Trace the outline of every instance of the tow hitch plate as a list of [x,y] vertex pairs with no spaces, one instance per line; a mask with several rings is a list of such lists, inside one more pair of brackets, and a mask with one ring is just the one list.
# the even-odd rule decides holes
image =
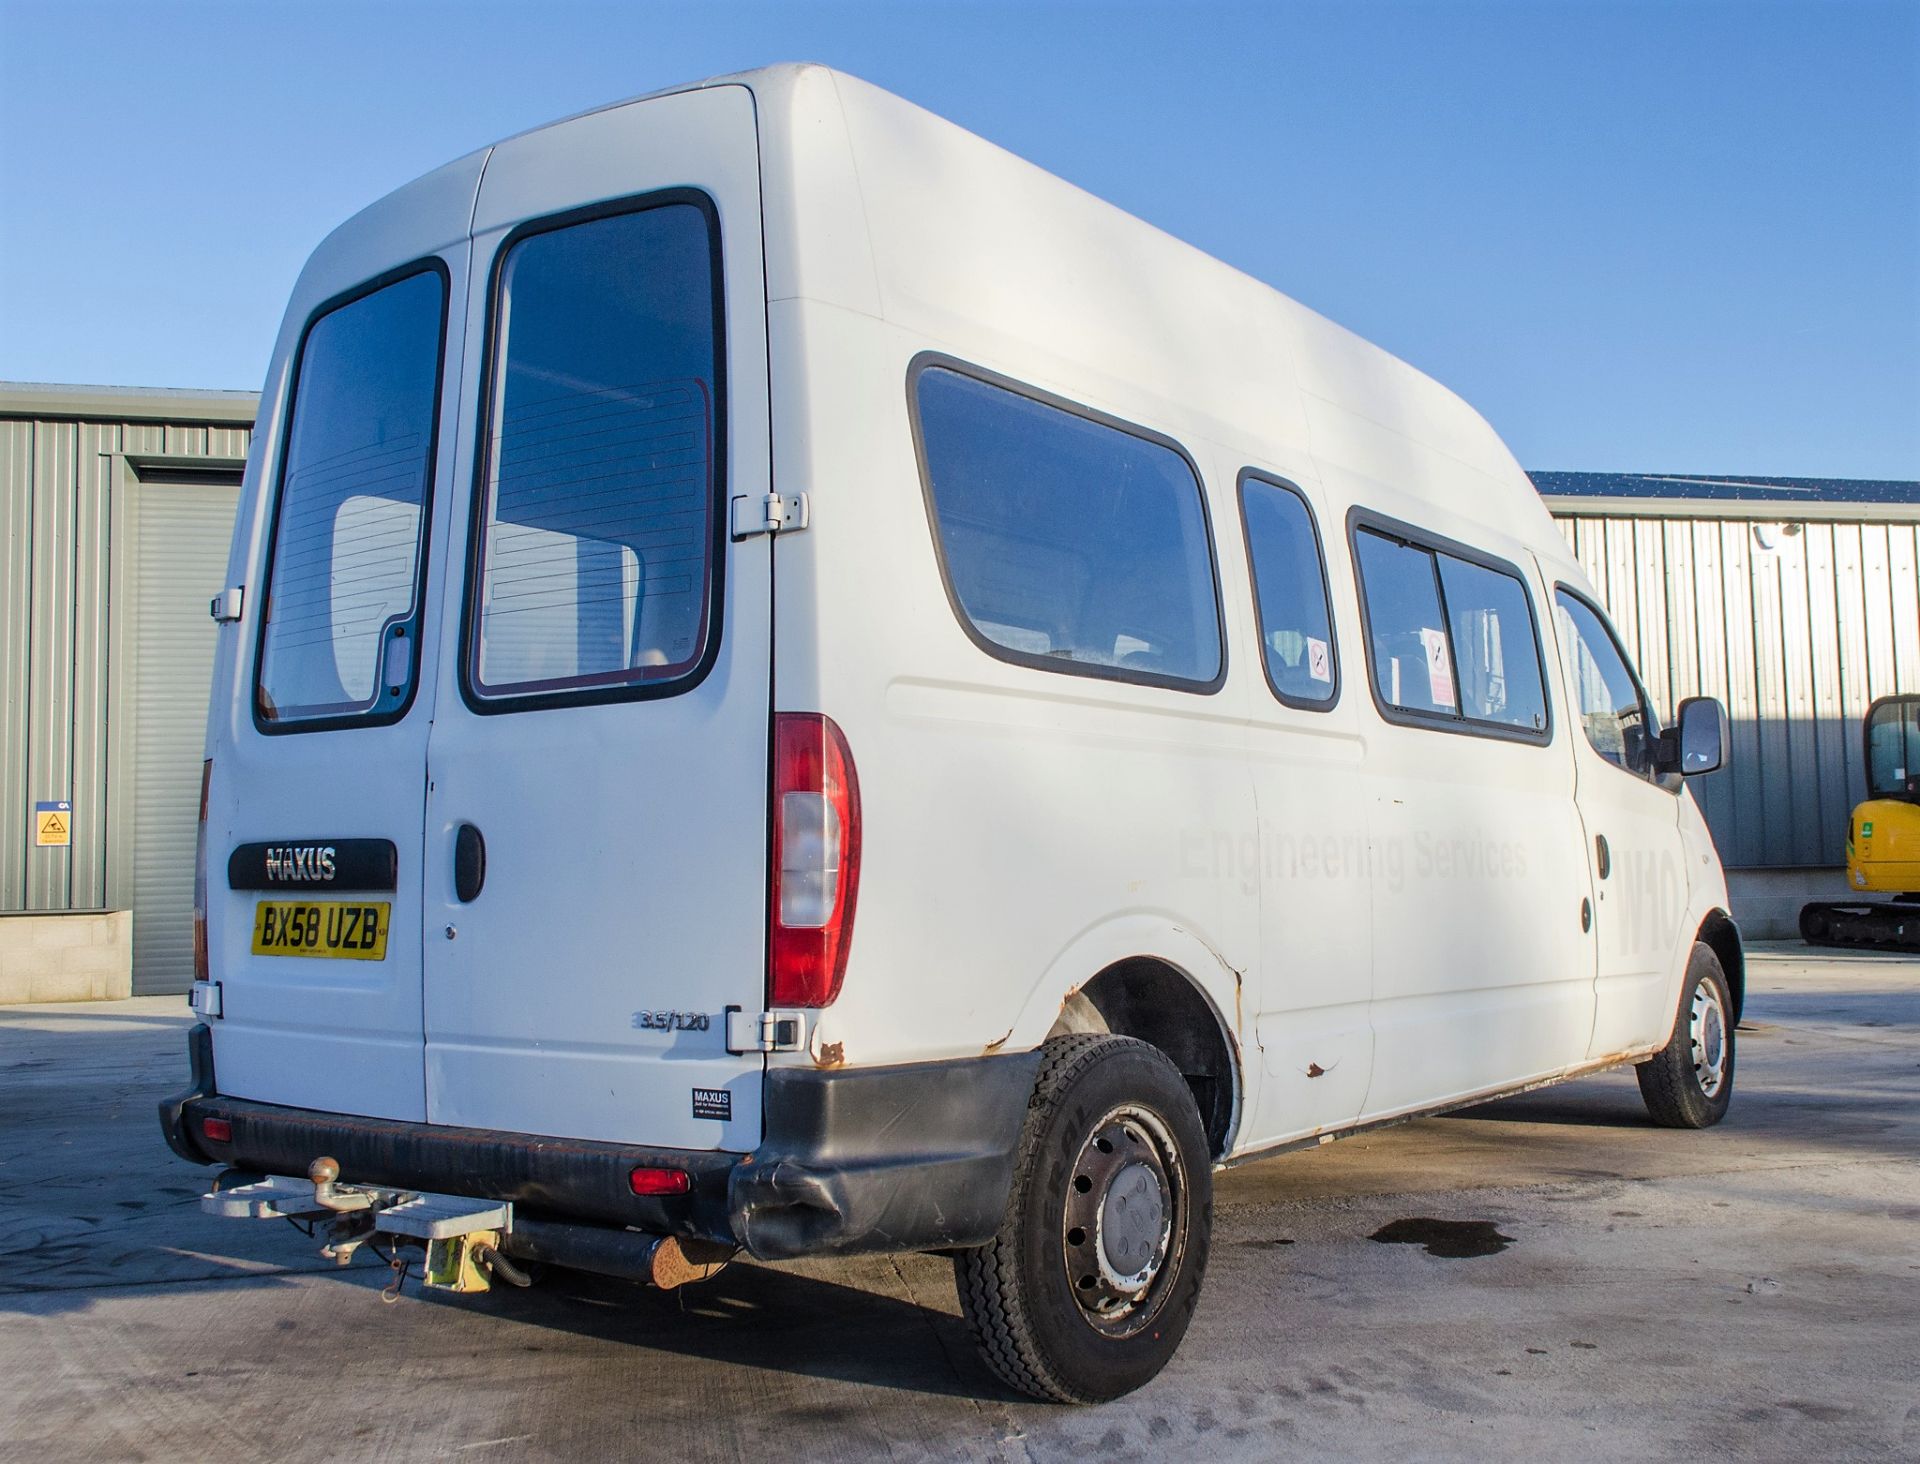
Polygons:
[[[366,1196],[367,1203],[354,1209],[371,1215],[379,1232],[430,1241],[444,1240],[481,1231],[507,1232],[512,1229],[512,1203],[441,1194],[345,1185],[336,1187],[340,1198]],[[324,1206],[316,1200],[314,1183],[283,1176],[270,1177],[202,1195],[201,1208],[205,1213],[227,1218],[315,1218],[341,1212],[334,1206]]]

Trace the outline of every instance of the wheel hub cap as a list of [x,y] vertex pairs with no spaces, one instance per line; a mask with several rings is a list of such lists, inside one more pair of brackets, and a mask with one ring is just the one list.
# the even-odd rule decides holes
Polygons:
[[1109,1269],[1121,1277],[1131,1277],[1147,1270],[1156,1253],[1164,1224],[1165,1200],[1153,1170],[1145,1163],[1134,1163],[1121,1170],[1111,1183],[1101,1209],[1099,1230],[1101,1247]]

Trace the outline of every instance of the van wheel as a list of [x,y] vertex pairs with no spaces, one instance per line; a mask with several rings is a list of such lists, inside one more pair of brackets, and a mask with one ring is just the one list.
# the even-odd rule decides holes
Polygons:
[[1192,1092],[1165,1054],[1140,1040],[1103,1034],[1072,1034],[1048,1041],[1022,1132],[1006,1214],[992,1242],[954,1257],[959,1301],[987,1364],[1008,1385],[1032,1396],[1054,1402],[1101,1402],[1129,1392],[1155,1377],[1177,1349],[1197,1303],[1209,1250],[1212,1199],[1209,1151]]
[[1717,1124],[1726,1114],[1732,1095],[1735,1064],[1735,1041],[1730,990],[1719,959],[1707,944],[1694,944],[1676,1022],[1668,1045],[1653,1057],[1637,1065],[1636,1073],[1646,1106],[1655,1123],[1666,1127],[1699,1129]]

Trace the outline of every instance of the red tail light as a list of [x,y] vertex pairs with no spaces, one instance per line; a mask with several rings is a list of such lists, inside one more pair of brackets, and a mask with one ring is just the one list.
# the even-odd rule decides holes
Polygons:
[[838,996],[846,966],[857,894],[861,840],[860,804],[857,777],[845,737],[831,719],[819,714],[779,713],[774,724],[770,898],[770,1004],[775,1007],[825,1007]]
[[203,773],[199,804],[194,873],[193,918],[192,930],[193,950],[193,979],[201,983],[209,979],[207,927],[208,879],[207,864],[207,820],[212,761],[203,761]]
[[232,1129],[230,1119],[210,1117],[203,1120],[201,1127],[204,1138],[209,1141],[223,1143],[232,1142]]
[[630,1171],[629,1181],[631,1192],[637,1196],[662,1196],[688,1193],[690,1186],[690,1175],[684,1170],[641,1166]]

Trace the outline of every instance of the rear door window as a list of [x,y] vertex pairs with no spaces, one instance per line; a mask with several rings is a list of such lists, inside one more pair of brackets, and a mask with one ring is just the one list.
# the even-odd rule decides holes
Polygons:
[[469,623],[467,690],[481,702],[573,692],[579,700],[683,690],[709,661],[715,639],[721,382],[716,222],[705,200],[691,198],[559,225],[547,224],[507,244],[497,275],[487,431],[481,472],[474,604]]
[[257,717],[267,729],[392,720],[410,701],[418,665],[419,584],[425,509],[431,483],[447,290],[445,271],[427,267],[324,311],[310,327],[300,348],[273,531],[256,686]]
[[912,383],[925,486],[950,597],[975,642],[1000,659],[1048,670],[1202,691],[1217,689],[1225,672],[1211,537],[1196,472],[1185,455],[1169,442],[1125,424],[1031,395],[942,364],[917,369]]

